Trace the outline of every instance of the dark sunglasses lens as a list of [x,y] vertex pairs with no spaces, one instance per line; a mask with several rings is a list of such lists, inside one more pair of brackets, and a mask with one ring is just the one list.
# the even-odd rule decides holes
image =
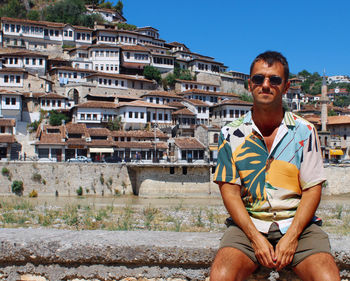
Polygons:
[[252,82],[257,85],[259,85],[263,84],[265,77],[264,75],[254,75],[252,78]]
[[280,85],[282,82],[282,78],[278,76],[271,76],[269,79],[271,85]]

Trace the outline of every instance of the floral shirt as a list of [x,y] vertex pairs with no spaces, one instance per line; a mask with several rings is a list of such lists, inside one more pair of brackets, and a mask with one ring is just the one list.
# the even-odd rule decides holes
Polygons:
[[219,141],[217,166],[214,177],[215,183],[224,182],[241,185],[241,196],[244,204],[253,222],[259,231],[267,233],[273,221],[278,224],[282,233],[286,232],[292,221],[301,198],[301,192],[326,180],[324,175],[323,164],[317,132],[312,124],[290,112],[285,112],[284,117],[279,127],[270,152],[266,148],[262,135],[252,119],[252,113],[248,111],[246,115],[230,123],[222,128]]

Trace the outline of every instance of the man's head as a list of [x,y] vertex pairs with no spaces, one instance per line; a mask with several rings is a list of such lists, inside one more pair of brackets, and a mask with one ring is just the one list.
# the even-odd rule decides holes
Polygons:
[[266,51],[266,52],[259,54],[254,60],[251,65],[250,70],[250,76],[252,73],[253,68],[255,64],[255,63],[261,60],[264,61],[270,66],[277,62],[281,63],[283,67],[284,71],[284,79],[287,81],[289,77],[289,67],[288,63],[286,59],[281,53],[273,51]]
[[257,56],[251,65],[250,78],[248,81],[248,87],[253,96],[255,108],[262,107],[268,110],[276,109],[279,110],[282,106],[282,96],[287,93],[291,82],[288,81],[289,71],[288,64],[284,56],[277,52],[268,51]]

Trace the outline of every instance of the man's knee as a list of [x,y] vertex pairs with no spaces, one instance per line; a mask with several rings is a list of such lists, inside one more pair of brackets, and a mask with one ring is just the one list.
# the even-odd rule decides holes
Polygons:
[[219,250],[213,262],[210,274],[210,280],[213,281],[218,280],[222,281],[231,280],[245,280],[250,274],[254,272],[257,266],[249,257],[239,250],[232,248],[227,247]]

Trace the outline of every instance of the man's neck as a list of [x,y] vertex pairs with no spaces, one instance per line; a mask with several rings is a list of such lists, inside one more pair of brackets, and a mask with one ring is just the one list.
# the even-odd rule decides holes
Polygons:
[[284,114],[283,108],[276,110],[267,109],[259,108],[258,109],[253,107],[252,114],[252,118],[255,124],[258,128],[264,137],[267,137],[272,135],[276,128],[278,128],[283,120]]

